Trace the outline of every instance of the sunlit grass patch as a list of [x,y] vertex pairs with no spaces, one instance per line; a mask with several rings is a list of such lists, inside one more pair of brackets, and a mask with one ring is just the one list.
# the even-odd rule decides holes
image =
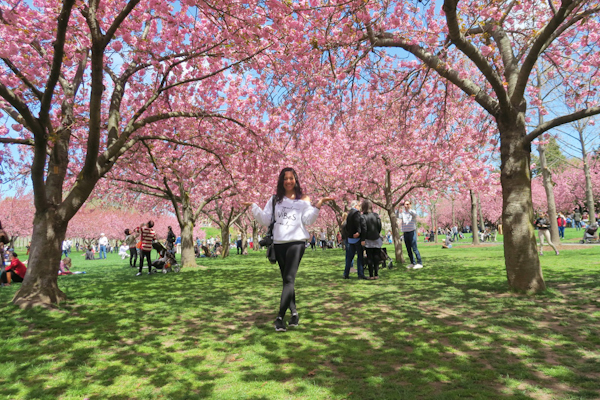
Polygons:
[[419,243],[426,268],[411,272],[399,266],[381,271],[379,281],[342,280],[343,256],[342,250],[306,251],[295,285],[301,326],[276,334],[272,326],[278,306],[281,284],[279,269],[266,261],[262,252],[222,259],[198,259],[201,268],[188,268],[179,273],[134,277],[136,271],[112,253],[107,261],[87,261],[75,256],[73,270],[86,270],[86,275],[59,277],[59,284],[70,299],[54,311],[35,309],[22,312],[8,303],[18,286],[0,289],[2,303],[0,369],[0,397],[15,399],[189,399],[401,399],[518,398],[529,399],[600,398],[600,354],[599,269],[595,265],[600,248],[569,250],[567,245],[559,257],[545,257],[541,260],[549,290],[538,296],[519,295],[508,291],[501,244],[479,249],[462,244],[450,250]]

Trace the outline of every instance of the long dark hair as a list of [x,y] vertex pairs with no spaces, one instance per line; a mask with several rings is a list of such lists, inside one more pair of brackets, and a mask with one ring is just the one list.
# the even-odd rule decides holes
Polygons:
[[276,202],[279,203],[282,201],[285,195],[284,181],[285,173],[288,172],[292,172],[295,180],[295,186],[294,188],[296,201],[302,199],[303,195],[302,189],[300,185],[298,176],[295,170],[290,167],[285,167],[280,173],[278,179],[276,197]]
[[361,206],[361,210],[363,214],[367,214],[373,212],[372,207],[370,200],[364,199],[362,202]]

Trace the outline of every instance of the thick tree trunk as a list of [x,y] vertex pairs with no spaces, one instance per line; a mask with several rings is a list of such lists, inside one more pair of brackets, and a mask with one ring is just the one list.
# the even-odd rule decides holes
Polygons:
[[480,244],[477,219],[478,219],[476,196],[471,189],[470,191],[471,209],[471,227],[473,238],[472,242],[474,246]]
[[550,226],[551,239],[554,244],[560,244],[560,238],[558,230],[556,206],[553,189],[551,172],[548,168],[545,153],[545,147],[541,144],[538,148],[540,163],[540,167],[542,174],[543,186],[545,190],[548,209],[548,215],[550,219],[551,227]]
[[29,308],[33,306],[49,306],[66,300],[66,295],[58,288],[57,279],[62,251],[61,246],[66,234],[67,223],[58,218],[53,207],[42,213],[35,213],[30,253],[28,261],[28,269],[23,283],[13,298],[13,303],[23,308]]
[[537,248],[533,220],[533,211],[531,189],[530,162],[530,146],[523,141],[525,134],[524,111],[497,118],[501,137],[501,180],[503,196],[502,218],[504,233],[504,252],[507,275],[509,286],[514,290],[532,293],[544,291],[546,287],[542,274]]
[[194,247],[194,236],[193,238],[194,223],[193,218],[190,218],[191,212],[189,216],[184,210],[183,224],[180,224],[181,234],[181,244],[182,248],[181,255],[181,267],[196,267],[196,261]]
[[225,258],[229,256],[229,251],[230,247],[229,246],[230,234],[229,229],[229,225],[222,224],[221,227],[221,242],[223,250],[222,251],[222,258]]
[[400,232],[398,224],[398,220],[394,210],[392,208],[387,210],[390,221],[392,232],[392,236],[394,245],[395,257],[395,261],[404,264],[405,262],[403,255],[402,241],[400,239]]

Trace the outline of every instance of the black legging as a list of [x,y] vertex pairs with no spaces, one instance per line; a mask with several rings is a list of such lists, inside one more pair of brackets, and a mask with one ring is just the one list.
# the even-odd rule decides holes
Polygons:
[[279,317],[283,318],[288,308],[293,315],[297,312],[296,307],[294,283],[299,266],[306,247],[304,242],[290,242],[282,244],[275,244],[275,254],[281,273],[283,285],[280,303]]
[[139,271],[141,274],[143,267],[144,261],[144,257],[146,257],[149,271],[150,273],[152,268],[151,257],[151,250],[149,251],[142,250],[140,261]]
[[0,276],[0,282],[4,284],[8,283],[7,273],[11,273],[11,281],[14,282],[23,282],[23,278],[21,278],[18,274],[11,270],[7,271],[3,271]]
[[134,268],[136,267],[138,255],[137,248],[135,247],[131,247],[129,248],[130,254],[130,266]]
[[369,272],[369,277],[378,276],[378,272],[381,261],[381,248],[366,248],[367,260]]

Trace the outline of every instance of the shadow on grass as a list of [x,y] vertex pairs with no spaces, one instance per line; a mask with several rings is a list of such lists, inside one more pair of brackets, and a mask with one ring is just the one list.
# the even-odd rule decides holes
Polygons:
[[[0,394],[8,398],[128,398],[240,398],[249,399],[306,398],[402,399],[407,398],[511,398],[534,399],[546,396],[565,398],[597,398],[600,373],[598,346],[599,315],[592,297],[598,299],[597,274],[584,267],[548,266],[552,289],[537,298],[508,293],[500,249],[445,253],[428,247],[423,270],[383,270],[379,281],[342,280],[343,256],[341,250],[306,252],[296,284],[301,325],[282,334],[274,332],[272,324],[278,305],[281,282],[278,268],[265,262],[263,254],[217,259],[199,259],[201,266],[174,274],[133,277],[135,270],[123,266],[93,265],[87,275],[60,277],[61,285],[71,300],[58,311],[35,310],[21,311],[11,306],[3,306],[0,331],[5,339],[0,354]],[[8,292],[0,294],[5,303],[10,298]]]

